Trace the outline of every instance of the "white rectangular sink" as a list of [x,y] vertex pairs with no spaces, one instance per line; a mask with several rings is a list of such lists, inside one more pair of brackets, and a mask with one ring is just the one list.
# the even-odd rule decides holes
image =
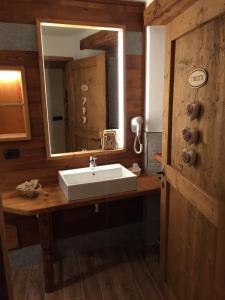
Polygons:
[[135,190],[137,189],[137,176],[124,167],[120,164],[110,164],[112,165],[96,166],[93,171],[89,168],[85,168],[75,169],[71,170],[59,171],[59,184],[65,195],[68,200],[74,200],[81,199],[98,196],[102,196],[111,194]]

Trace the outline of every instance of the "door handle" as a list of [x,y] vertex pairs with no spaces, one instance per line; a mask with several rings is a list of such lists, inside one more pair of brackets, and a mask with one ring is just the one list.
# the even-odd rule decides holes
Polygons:
[[165,172],[163,170],[156,173],[159,175],[162,175],[164,177],[165,176]]
[[165,172],[166,171],[162,170],[156,173],[159,175],[160,175],[161,182],[161,186],[163,190],[165,186],[164,183]]

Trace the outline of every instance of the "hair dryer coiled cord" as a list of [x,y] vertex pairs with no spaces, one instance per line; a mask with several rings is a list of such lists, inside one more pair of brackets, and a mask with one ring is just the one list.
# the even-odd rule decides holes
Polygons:
[[[134,141],[134,152],[137,154],[141,154],[143,150],[143,146],[140,140],[140,136],[138,135],[136,135]],[[139,151],[137,148],[137,144],[139,144]]]

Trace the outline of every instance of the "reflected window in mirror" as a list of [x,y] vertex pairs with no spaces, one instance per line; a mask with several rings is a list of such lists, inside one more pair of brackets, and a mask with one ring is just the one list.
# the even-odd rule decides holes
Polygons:
[[96,151],[123,150],[124,144],[124,33],[122,28],[111,28],[39,22],[40,36],[40,52],[43,74],[42,82],[44,93],[44,109],[46,113],[45,123],[49,154],[52,157],[62,155],[66,153],[84,153]]

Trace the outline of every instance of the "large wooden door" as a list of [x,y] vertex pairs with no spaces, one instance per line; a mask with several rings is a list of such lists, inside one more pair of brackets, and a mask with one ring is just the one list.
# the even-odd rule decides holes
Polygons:
[[100,132],[106,128],[106,93],[105,54],[103,53],[96,56],[94,56],[77,60],[71,61],[67,64],[67,76],[66,74],[68,91],[68,120],[70,151],[92,150],[101,148],[100,137]]
[[[161,284],[166,299],[181,300],[225,300],[225,178],[224,174],[225,164],[225,29],[225,10],[224,1],[216,0],[199,1],[171,22],[167,27],[167,45],[165,83],[163,149],[163,167],[166,174],[162,180],[161,217]],[[190,87],[188,82],[189,74],[198,67],[208,70],[208,83],[197,90]],[[200,131],[200,138],[197,145],[187,145],[182,136],[182,129],[187,126]],[[188,102],[199,102],[201,106],[201,112],[199,118],[191,121],[185,112]],[[182,159],[182,153],[184,148],[196,150],[198,156],[197,163],[193,166],[186,165]]]
[[5,228],[3,213],[2,208],[1,195],[0,198],[0,299],[8,300],[12,300],[13,298],[12,288],[10,280],[10,271],[8,255],[8,250],[6,245]]

